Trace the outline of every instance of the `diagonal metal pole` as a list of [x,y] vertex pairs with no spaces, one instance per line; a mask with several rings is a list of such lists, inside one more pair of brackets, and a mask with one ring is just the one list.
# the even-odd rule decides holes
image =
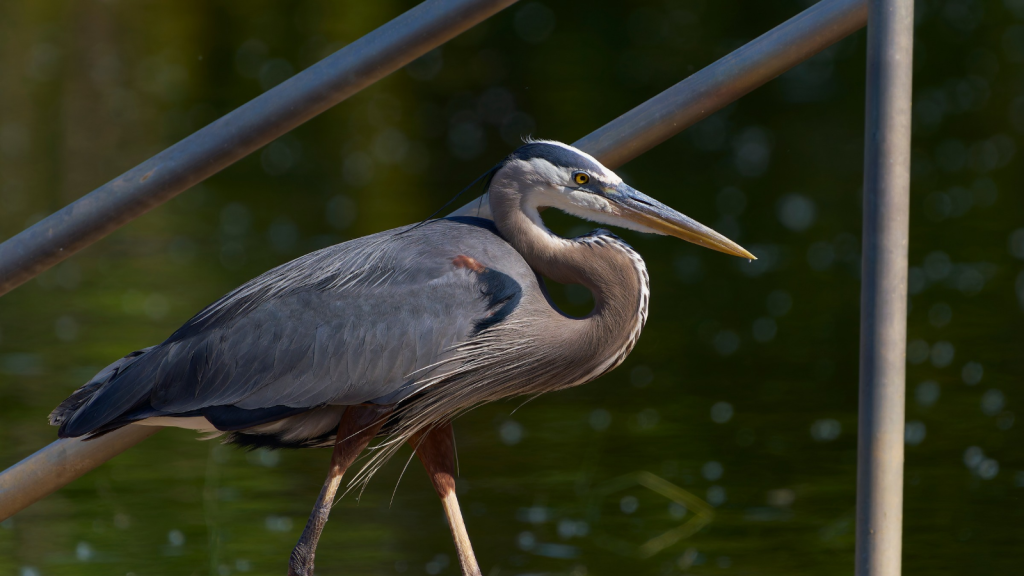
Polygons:
[[[586,151],[610,168],[617,168],[683,130],[726,106],[863,27],[867,19],[867,0],[823,0],[752,41],[652,98],[573,144]],[[461,207],[455,214],[490,217],[488,203],[478,198]]]
[[867,0],[823,0],[680,82],[575,143],[577,147],[589,152],[607,166],[615,168],[633,159],[676,134],[726,106],[863,27],[867,19]]
[[0,244],[0,296],[64,259],[244,157],[510,5],[517,0],[427,0],[287,80],[108,183]]
[[[613,167],[624,163],[863,27],[867,19],[867,0],[823,0],[748,44],[630,111],[579,141],[577,145]],[[117,454],[139,443],[153,433],[148,427],[132,425],[89,442],[73,439],[53,442],[0,474],[0,520],[8,517],[72,481]],[[0,270],[3,266],[4,253],[0,244]],[[629,150],[621,155],[616,150]]]
[[856,576],[898,576],[901,572],[903,493],[907,292],[913,34],[914,0],[870,0],[868,28],[864,172],[863,249],[862,267],[857,495]]
[[[510,5],[517,0],[427,0],[398,17],[221,118],[108,183],[0,244],[0,296],[31,278],[287,132]],[[10,516],[154,434],[159,428],[132,425],[90,441],[67,439],[55,441],[0,474],[0,520]]]
[[161,428],[150,426],[130,425],[90,441],[83,441],[79,439],[60,439],[51,443],[0,474],[0,519],[5,519],[46,496],[156,433]]

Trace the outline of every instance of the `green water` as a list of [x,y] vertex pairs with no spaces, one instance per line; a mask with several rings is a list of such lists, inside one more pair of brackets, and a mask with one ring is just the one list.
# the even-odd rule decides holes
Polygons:
[[[853,568],[864,33],[860,33],[622,168],[629,183],[740,241],[761,258],[753,265],[667,238],[621,233],[646,257],[652,283],[651,318],[636,350],[621,368],[589,385],[520,405],[515,401],[484,407],[456,421],[462,508],[485,574],[850,574]],[[264,270],[318,247],[422,219],[511,149],[521,134],[573,141],[804,8],[804,2],[679,1],[526,3],[512,8],[385,80],[0,299],[0,467],[12,464],[56,438],[45,415],[98,368],[129,351],[158,342],[205,304]],[[904,562],[906,574],[1001,574],[1018,572],[1024,562],[1024,457],[1020,421],[1024,368],[1024,201],[1020,163],[1024,130],[1024,8],[1019,1],[918,0],[908,373]],[[410,2],[10,2],[0,3],[0,238],[20,230],[398,14]],[[168,429],[0,525],[0,574],[35,576],[74,574],[281,574],[326,472],[328,451],[247,453]],[[335,508],[317,555],[318,574],[457,574],[457,563],[440,506],[416,462],[397,485],[407,451],[375,478],[358,503],[350,494]],[[588,294],[559,286],[556,296],[569,309],[586,310]],[[566,234],[590,230],[583,222],[551,215],[552,227]]]

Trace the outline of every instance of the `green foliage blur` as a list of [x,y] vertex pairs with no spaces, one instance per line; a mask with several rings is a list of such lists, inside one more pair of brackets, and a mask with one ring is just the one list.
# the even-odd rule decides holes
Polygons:
[[[668,238],[621,232],[646,258],[652,281],[651,319],[627,364],[596,382],[520,405],[517,400],[481,408],[456,422],[462,506],[484,574],[845,574],[853,571],[860,225],[865,33],[861,31],[620,169],[627,182],[738,241],[760,257],[750,264]],[[127,352],[159,342],[207,303],[269,268],[317,248],[425,218],[529,135],[572,142],[806,8],[807,1],[635,0],[631,2],[524,0],[0,299],[0,467],[8,467],[56,438],[45,415],[98,369]],[[1024,565],[1024,438],[1014,413],[1024,413],[1024,178],[1020,165],[1024,115],[1024,0],[917,0],[907,401],[904,569],[907,574],[1002,574]],[[413,1],[7,1],[0,4],[0,239],[21,230],[405,11]],[[328,451],[244,452],[168,429],[0,525],[0,573],[21,575],[281,574],[326,473]],[[403,453],[361,495],[349,494],[336,506],[316,557],[319,574],[457,574],[458,565],[439,504],[416,463],[402,475]],[[649,471],[711,507],[710,523],[651,556],[641,557],[641,544],[698,517],[697,510],[627,479]],[[587,310],[590,294],[569,285],[555,288],[557,302],[571,311]],[[592,225],[548,211],[551,228],[568,236],[588,231]]]

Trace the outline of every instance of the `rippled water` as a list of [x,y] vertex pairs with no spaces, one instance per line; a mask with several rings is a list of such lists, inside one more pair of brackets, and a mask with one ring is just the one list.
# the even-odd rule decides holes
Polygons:
[[[760,260],[747,264],[667,238],[623,234],[646,258],[652,280],[651,320],[625,365],[594,383],[522,405],[514,401],[483,407],[457,421],[461,503],[485,574],[820,574],[852,571],[855,490],[860,186],[864,36],[861,32],[621,169],[629,183],[744,243]],[[0,466],[12,464],[55,438],[44,417],[73,389],[110,360],[160,340],[202,306],[260,272],[314,248],[424,218],[509,150],[523,133],[572,141],[803,8],[803,2],[763,4],[691,1],[592,4],[524,3],[500,15],[0,299]],[[1019,149],[1024,128],[1024,15],[1019,2],[918,1],[906,442],[905,571],[909,574],[1008,573],[1024,562],[1024,475],[1019,400],[1024,389],[1024,207]],[[46,3],[0,3],[0,234],[7,237],[399,13],[407,3],[369,3]],[[166,430],[0,525],[0,572],[25,576],[60,574],[281,574],[326,472],[328,451],[242,452],[179,430]],[[456,574],[458,565],[439,504],[417,463],[400,478],[405,453],[376,478],[358,502],[350,493],[335,509],[317,555],[320,574]],[[590,295],[574,287],[554,288],[567,310],[586,311]],[[591,228],[566,216],[549,215],[554,230],[575,235]]]

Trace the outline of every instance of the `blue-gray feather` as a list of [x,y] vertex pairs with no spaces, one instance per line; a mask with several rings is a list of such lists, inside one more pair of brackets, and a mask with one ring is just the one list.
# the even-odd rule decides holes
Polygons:
[[[481,330],[507,318],[522,297],[519,279],[534,277],[527,263],[486,222],[473,219],[444,219],[364,237],[315,252],[281,266],[245,284],[195,316],[165,341],[135,358],[91,393],[91,398],[61,422],[60,436],[77,436],[108,430],[137,420],[159,416],[206,416],[219,430],[238,430],[322,406],[397,402],[418,390],[416,384],[431,376],[429,368],[451,356],[454,347],[470,339]],[[464,254],[487,268],[480,273],[453,265],[453,259]]]

